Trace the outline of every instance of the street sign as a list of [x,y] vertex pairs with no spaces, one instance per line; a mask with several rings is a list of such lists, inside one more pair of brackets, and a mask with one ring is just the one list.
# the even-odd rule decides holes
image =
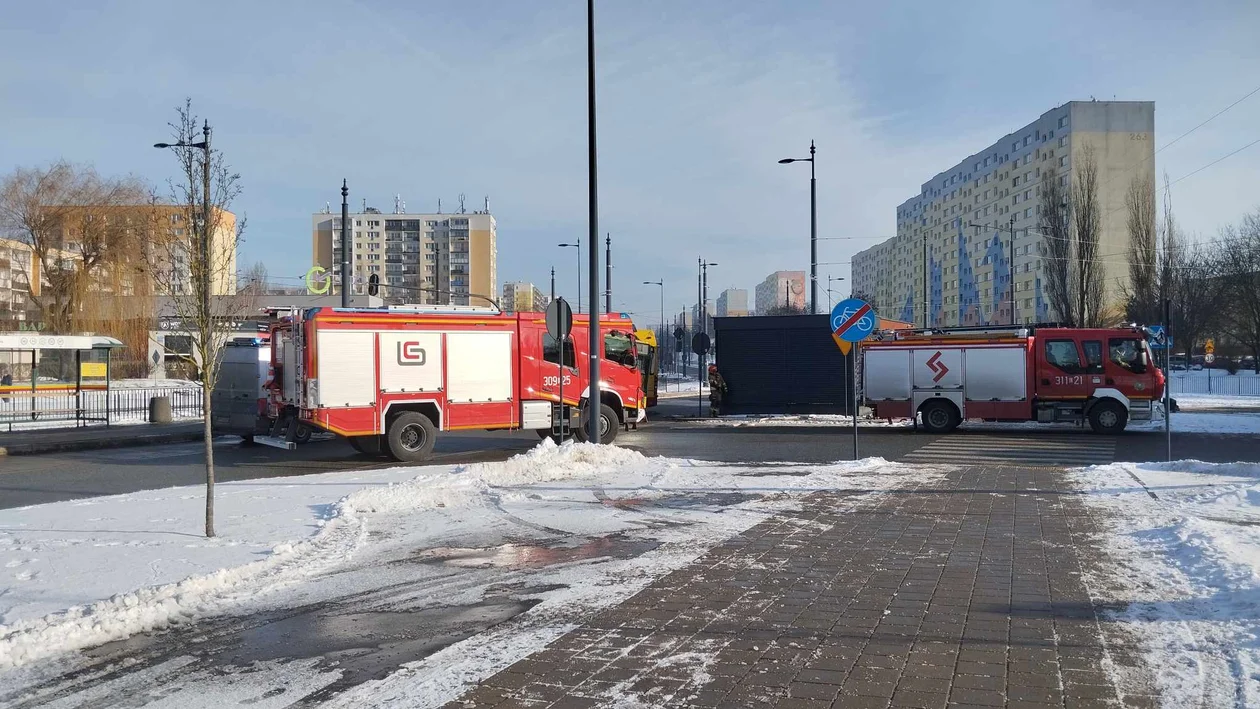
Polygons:
[[545,314],[546,327],[549,334],[558,340],[563,340],[569,335],[572,329],[572,309],[563,298],[557,298],[548,305]]
[[698,355],[703,355],[707,353],[710,347],[710,338],[705,332],[698,332],[693,336],[692,343],[692,351]]
[[367,291],[369,296],[376,296],[379,292],[379,284],[380,280],[378,274],[372,273],[368,280],[368,286]]
[[674,337],[679,340],[682,340],[686,334],[684,329],[681,327],[677,327],[673,332]]
[[870,304],[860,299],[850,298],[842,301],[833,308],[830,319],[830,327],[833,338],[844,355],[848,355],[853,343],[859,342],[867,338],[875,328],[877,318]]
[[1205,342],[1204,349],[1205,355],[1214,355],[1215,348],[1214,343],[1214,339],[1209,338]]
[[1204,354],[1204,360],[1205,364],[1210,364],[1214,363],[1215,359],[1215,355],[1211,353]]
[[1154,325],[1147,327],[1150,334],[1150,348],[1158,350],[1168,348],[1172,346],[1172,340],[1167,335],[1165,327],[1161,325]]
[[308,293],[317,295],[321,295],[329,293],[333,280],[331,275],[325,275],[326,271],[323,267],[316,265],[311,268],[306,274],[305,279]]

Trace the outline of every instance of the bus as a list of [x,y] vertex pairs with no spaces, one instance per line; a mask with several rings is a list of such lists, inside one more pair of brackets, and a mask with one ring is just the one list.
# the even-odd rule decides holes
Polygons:
[[642,379],[642,386],[647,402],[647,408],[654,407],[658,402],[659,353],[655,331],[648,329],[635,331],[634,336],[636,343],[636,356]]

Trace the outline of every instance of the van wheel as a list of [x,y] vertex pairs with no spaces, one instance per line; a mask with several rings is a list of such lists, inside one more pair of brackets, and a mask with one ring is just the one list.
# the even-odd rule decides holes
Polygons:
[[1122,432],[1127,424],[1128,413],[1119,403],[1112,400],[1103,400],[1098,402],[1090,409],[1089,418],[1090,426],[1095,433],[1115,435]]
[[430,456],[436,441],[436,431],[434,425],[427,416],[413,411],[408,411],[400,414],[393,420],[386,435],[386,441],[390,454],[396,459],[402,462],[419,462],[425,460]]
[[312,436],[313,430],[311,426],[304,424],[299,424],[295,434],[295,443],[304,444],[309,442]]
[[961,421],[960,417],[956,408],[951,402],[943,400],[927,401],[919,409],[924,429],[928,432],[941,434],[950,432],[957,428]]
[[346,438],[347,442],[358,452],[364,455],[375,457],[381,457],[383,449],[382,442],[382,436],[376,435],[368,435],[364,436],[352,436]]
[[[615,440],[619,432],[619,420],[613,408],[606,404],[601,403],[599,427],[601,444],[610,444]],[[587,433],[589,425],[589,406],[583,406],[581,420],[581,427],[573,432],[576,439],[582,442],[587,442],[589,438]]]

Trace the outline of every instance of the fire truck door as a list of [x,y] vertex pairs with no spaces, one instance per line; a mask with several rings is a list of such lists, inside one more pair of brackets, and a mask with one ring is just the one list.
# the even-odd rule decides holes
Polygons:
[[1110,337],[1107,341],[1106,357],[1104,362],[1105,382],[1103,386],[1114,387],[1131,399],[1151,399],[1154,382],[1150,372],[1153,365],[1149,360],[1149,354],[1144,365],[1141,355],[1146,351],[1144,341],[1138,337]]
[[575,345],[572,335],[567,337],[563,349],[563,366],[561,366],[560,341],[543,331],[540,335],[542,339],[543,361],[539,369],[541,376],[541,389],[551,400],[558,400],[562,376],[565,401],[576,405],[582,394],[579,379],[577,375]]
[[1096,386],[1092,382],[1100,376],[1096,373],[1091,373],[1076,341],[1071,339],[1050,339],[1042,341],[1038,359],[1038,393],[1041,399],[1057,400],[1080,399],[1088,398]]

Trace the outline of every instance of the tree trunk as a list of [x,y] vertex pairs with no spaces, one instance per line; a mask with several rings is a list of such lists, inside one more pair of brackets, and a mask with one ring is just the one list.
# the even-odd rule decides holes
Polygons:
[[214,469],[211,399],[211,391],[203,380],[202,388],[203,398],[203,437],[206,473],[205,537],[215,537],[214,522],[214,488],[215,476]]

